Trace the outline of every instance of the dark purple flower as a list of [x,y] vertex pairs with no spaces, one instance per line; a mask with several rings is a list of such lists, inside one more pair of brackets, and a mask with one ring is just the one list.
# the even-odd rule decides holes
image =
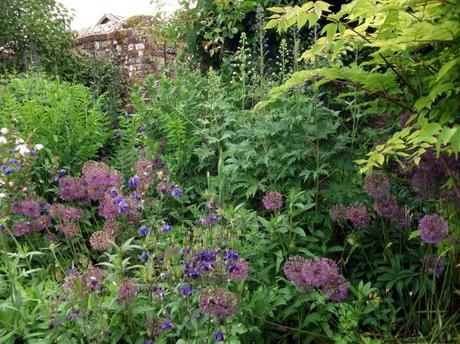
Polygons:
[[109,234],[108,232],[104,231],[95,231],[91,236],[89,240],[92,248],[97,251],[107,251],[111,246],[111,242],[113,239]]
[[224,341],[224,334],[220,331],[216,331],[213,335],[213,339],[218,342],[220,342]]
[[390,220],[397,215],[400,210],[400,209],[395,197],[391,195],[386,195],[388,196],[381,197],[375,200],[373,207],[377,214],[382,217],[389,220]]
[[422,265],[426,266],[427,272],[428,274],[437,277],[435,278],[439,278],[443,272],[445,268],[445,264],[446,264],[444,257],[433,255],[426,255],[421,258]]
[[180,188],[176,186],[177,187],[173,187],[170,192],[172,196],[176,197],[180,197],[182,194],[183,193],[181,188]]
[[173,325],[172,321],[168,319],[166,320],[165,320],[160,324],[160,328],[164,331],[168,331],[172,329]]
[[148,252],[144,251],[143,251],[139,257],[140,260],[145,263],[148,260],[149,256]]
[[364,183],[364,188],[370,197],[377,199],[389,195],[390,191],[390,186],[388,178],[385,173],[379,172],[374,172],[367,176]]
[[243,280],[247,278],[248,274],[248,264],[246,261],[242,260],[237,260],[233,265],[232,264],[228,270],[229,274],[229,279],[233,281]]
[[140,179],[137,175],[132,176],[134,177],[129,178],[128,182],[128,186],[132,189],[136,189],[138,187]]
[[140,236],[146,236],[150,233],[151,229],[150,228],[145,226],[141,226],[138,231]]
[[118,204],[118,211],[120,214],[127,213],[129,209],[130,208],[128,203],[124,201],[123,201],[119,203]]
[[112,189],[109,189],[108,193],[111,197],[115,197],[114,198],[118,196],[118,193],[116,189],[111,188]]
[[5,176],[10,175],[13,171],[13,169],[9,167],[4,166],[3,168],[3,172]]
[[153,344],[153,340],[149,339],[148,339],[144,341],[144,344]]
[[236,252],[232,250],[228,250],[224,252],[223,258],[226,260],[235,261],[239,259],[239,254]]
[[446,220],[440,215],[435,214],[433,215],[425,215],[419,222],[420,238],[425,242],[431,244],[437,244],[447,237],[448,233],[448,224]]
[[204,225],[208,225],[208,226],[212,225],[220,220],[220,216],[214,213],[208,216],[204,216],[199,219],[200,224]]
[[172,228],[172,225],[168,224],[164,224],[160,229],[160,233],[164,234],[170,232]]
[[193,292],[193,291],[190,285],[185,285],[181,287],[180,286],[179,291],[180,293],[185,296],[192,296]]
[[207,314],[216,316],[219,320],[223,320],[229,316],[236,314],[237,308],[237,301],[235,295],[227,292],[221,288],[215,288],[209,289],[203,291],[200,296],[199,303],[200,312],[203,314]]
[[341,301],[347,297],[348,293],[349,283],[342,276],[337,274],[332,276],[322,287],[321,290],[328,300],[333,301]]
[[116,138],[118,139],[124,136],[123,135],[123,134],[119,132],[115,132],[113,135],[115,139]]
[[268,210],[279,210],[283,205],[283,199],[281,194],[277,192],[271,191],[264,195],[263,200],[264,207]]
[[28,217],[35,218],[39,217],[41,212],[43,208],[42,204],[37,200],[30,198],[13,203],[11,206],[11,211],[16,214],[22,215]]
[[345,210],[346,210],[344,206],[340,204],[337,204],[330,208],[329,213],[331,220],[335,222],[342,221],[346,220],[345,219]]
[[120,283],[118,293],[118,298],[121,304],[125,305],[126,306],[130,304],[136,295],[138,291],[136,280],[132,278],[128,279],[124,279],[120,281]]
[[64,169],[59,169],[57,172],[60,177],[63,177],[67,175],[67,171]]
[[142,199],[142,194],[140,192],[136,191],[135,190],[132,194],[132,195],[137,201],[141,201]]
[[367,210],[367,208],[361,203],[357,202],[350,205],[346,208],[345,215],[346,220],[351,223],[353,227],[362,229],[369,225],[371,220],[371,216]]

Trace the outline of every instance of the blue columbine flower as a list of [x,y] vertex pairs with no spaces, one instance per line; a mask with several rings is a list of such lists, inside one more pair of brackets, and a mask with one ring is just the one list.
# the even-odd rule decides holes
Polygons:
[[128,182],[128,186],[132,189],[136,189],[138,186],[140,178],[136,175],[132,176],[134,177],[129,178]]
[[3,170],[4,175],[10,175],[13,171],[13,169],[9,167],[4,167]]
[[160,328],[163,330],[167,331],[171,330],[173,325],[172,321],[168,319],[168,320],[163,321],[160,325]]
[[160,228],[160,232],[164,234],[170,232],[172,228],[172,225],[168,224],[165,224]]
[[224,340],[224,334],[220,331],[216,331],[213,335],[213,339],[218,342],[220,342]]
[[144,251],[143,251],[139,257],[140,260],[145,263],[148,260],[149,256],[148,252]]
[[172,196],[176,197],[180,197],[182,194],[183,193],[181,188],[177,187],[173,187],[175,188],[172,188],[170,192]]
[[149,339],[148,339],[144,341],[144,344],[153,344],[153,340]]
[[18,160],[14,158],[10,158],[6,161],[10,164],[17,164]]
[[191,286],[189,285],[185,285],[181,287],[180,286],[179,291],[180,293],[185,296],[192,296],[193,292]]
[[111,197],[117,197],[118,195],[118,194],[117,190],[116,190],[112,188],[112,190],[111,188],[108,192]]
[[58,175],[62,177],[67,175],[67,171],[64,169],[60,169],[57,171]]
[[149,234],[151,230],[150,228],[145,226],[141,226],[138,231],[140,236],[145,236]]
[[121,213],[126,213],[129,209],[129,204],[123,201],[118,204],[118,212]]

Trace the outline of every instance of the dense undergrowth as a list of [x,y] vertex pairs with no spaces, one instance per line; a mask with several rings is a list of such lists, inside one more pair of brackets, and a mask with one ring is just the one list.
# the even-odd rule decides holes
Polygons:
[[[337,24],[334,31],[324,24],[346,18],[346,24],[355,29],[353,18],[345,5],[339,15],[326,18],[330,6],[321,1],[309,2],[302,7],[271,8],[272,22],[265,18],[263,9],[247,2],[231,35],[245,28],[238,23],[255,22],[250,41],[241,33],[237,50],[219,61],[220,70],[196,71],[178,61],[173,77],[149,77],[132,89],[127,116],[118,95],[126,93],[115,66],[87,62],[86,68],[60,77],[29,72],[4,75],[0,85],[0,254],[0,343],[390,343],[453,343],[459,340],[458,273],[460,163],[456,155],[458,74],[458,30],[451,20],[459,8],[449,1],[400,1],[396,10],[390,1],[353,1],[359,14],[369,16],[369,5],[380,10],[365,33],[383,32],[380,41],[408,33],[401,19],[414,14],[421,23],[425,18],[417,10],[424,5],[429,23],[448,22],[454,38],[427,42],[415,40],[398,54],[382,51],[380,56],[393,60],[385,69],[372,50],[376,45],[361,45]],[[270,47],[274,62],[267,59],[265,24],[282,32],[279,47]],[[420,101],[435,88],[436,79],[445,89],[420,111]],[[226,2],[218,2],[201,12],[212,17],[216,6],[221,6],[219,21],[227,17]],[[449,69],[426,57],[449,56]],[[311,45],[306,60],[299,61],[301,44]],[[411,83],[418,83],[419,97],[410,94]],[[454,104],[443,118],[437,107],[444,108]],[[308,41],[302,41],[301,29],[308,32]],[[349,67],[357,73],[346,74]]]

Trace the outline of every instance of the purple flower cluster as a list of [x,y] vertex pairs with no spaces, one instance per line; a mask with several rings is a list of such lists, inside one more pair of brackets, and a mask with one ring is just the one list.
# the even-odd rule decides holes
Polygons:
[[322,258],[306,259],[299,256],[291,256],[284,266],[284,272],[286,276],[294,285],[298,289],[302,291],[310,291],[316,288],[320,288],[322,292],[328,300],[335,301],[342,301],[348,294],[348,290],[349,284],[339,272],[337,265],[334,261],[326,258]]
[[213,334],[213,338],[216,342],[220,342],[224,341],[224,336],[223,332],[219,331],[217,331]]
[[62,222],[67,223],[70,221],[75,220],[79,220],[83,219],[84,215],[84,213],[82,209],[74,207],[62,205],[63,204],[55,204],[50,207],[49,211],[49,215],[53,218],[57,218],[61,220]]
[[232,315],[236,314],[237,308],[237,300],[234,294],[227,292],[221,288],[213,288],[205,290],[200,294],[199,303],[200,312],[203,314],[213,315],[214,316],[221,321]]
[[89,240],[90,242],[91,247],[97,251],[106,251],[110,248],[111,244],[111,241],[113,241],[113,237],[111,237],[109,233],[105,231],[95,231],[91,236]]
[[354,227],[360,229],[364,228],[370,224],[371,220],[371,216],[367,209],[365,205],[359,202],[355,202],[347,206],[340,205],[336,205],[331,208],[329,212],[331,219],[336,222],[346,221]]
[[215,269],[217,255],[216,251],[210,250],[205,250],[195,253],[190,259],[185,261],[183,265],[184,271],[184,276],[187,278],[195,279],[199,277],[203,274]]
[[35,218],[39,217],[41,213],[44,208],[44,205],[37,200],[36,200],[32,198],[28,198],[17,202],[12,203],[10,208],[12,212],[16,214],[25,216],[26,217]]
[[87,185],[88,194],[90,199],[99,200],[103,198],[105,193],[110,187],[114,187],[122,185],[123,181],[121,174],[117,171],[108,167],[105,163],[92,161],[84,163],[83,170],[83,178]]
[[367,210],[367,208],[361,203],[357,202],[347,206],[345,213],[345,218],[348,222],[352,224],[353,227],[358,228],[364,228],[370,224],[371,220],[371,216]]
[[87,269],[87,271],[80,277],[80,281],[84,291],[87,292],[98,291],[102,290],[102,286],[105,278],[106,276],[106,271],[103,270],[97,267],[92,266]]
[[59,179],[60,196],[62,200],[67,201],[79,201],[85,203],[89,203],[89,197],[86,183],[83,178],[69,177]]
[[[159,336],[162,332],[169,331],[171,330],[173,326],[173,322],[169,319],[167,319],[163,320],[157,317],[152,317],[154,318],[147,318],[144,324],[147,333],[149,337],[155,337]],[[144,344],[148,343],[152,343],[154,342],[150,339],[144,342]]]
[[186,284],[179,288],[179,292],[183,295],[188,297],[193,295],[193,291],[190,285]]
[[382,197],[386,196],[390,194],[390,184],[387,175],[381,172],[374,172],[365,178],[364,184],[364,188],[369,196],[375,199],[378,199]]
[[200,217],[199,222],[202,225],[207,226],[211,226],[216,223],[220,220],[220,216],[217,214],[213,213],[209,214],[210,215]]
[[420,219],[419,224],[420,236],[423,241],[429,244],[438,244],[447,237],[448,233],[448,222],[440,215],[435,214],[433,215],[426,215]]
[[280,210],[283,205],[283,199],[281,194],[277,192],[273,191],[270,191],[265,194],[263,198],[263,204],[266,210]]
[[228,268],[229,275],[229,279],[233,281],[242,280],[246,279],[248,275],[248,263],[244,260],[237,260],[235,263]]
[[127,306],[130,304],[137,294],[138,290],[137,283],[135,279],[131,278],[127,279],[124,279],[120,281],[120,283],[118,291],[118,298],[121,304],[125,306]]
[[444,257],[433,255],[426,255],[421,258],[421,261],[424,267],[426,267],[427,271],[428,274],[437,278],[439,278],[442,274],[445,269],[446,262],[444,258]]
[[167,233],[171,231],[173,227],[172,225],[165,223],[167,224],[165,224],[161,226],[159,231],[163,234]]
[[48,205],[41,203],[37,200],[30,198],[13,203],[10,208],[13,214],[14,213],[28,218],[23,221],[16,222],[13,226],[13,233],[16,237],[20,237],[24,235],[33,231],[41,231],[51,226],[51,220],[50,216],[46,214],[41,214],[48,209]]

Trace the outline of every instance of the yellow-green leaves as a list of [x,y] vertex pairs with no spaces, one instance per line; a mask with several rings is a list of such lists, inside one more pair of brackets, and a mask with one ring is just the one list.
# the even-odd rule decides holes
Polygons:
[[278,32],[285,32],[291,27],[296,25],[299,30],[308,23],[309,27],[313,27],[317,22],[319,18],[323,15],[323,12],[330,12],[329,7],[331,5],[323,1],[310,1],[300,7],[301,6],[272,7],[267,9],[274,14],[268,19],[270,19],[265,28],[268,29],[276,28]]

